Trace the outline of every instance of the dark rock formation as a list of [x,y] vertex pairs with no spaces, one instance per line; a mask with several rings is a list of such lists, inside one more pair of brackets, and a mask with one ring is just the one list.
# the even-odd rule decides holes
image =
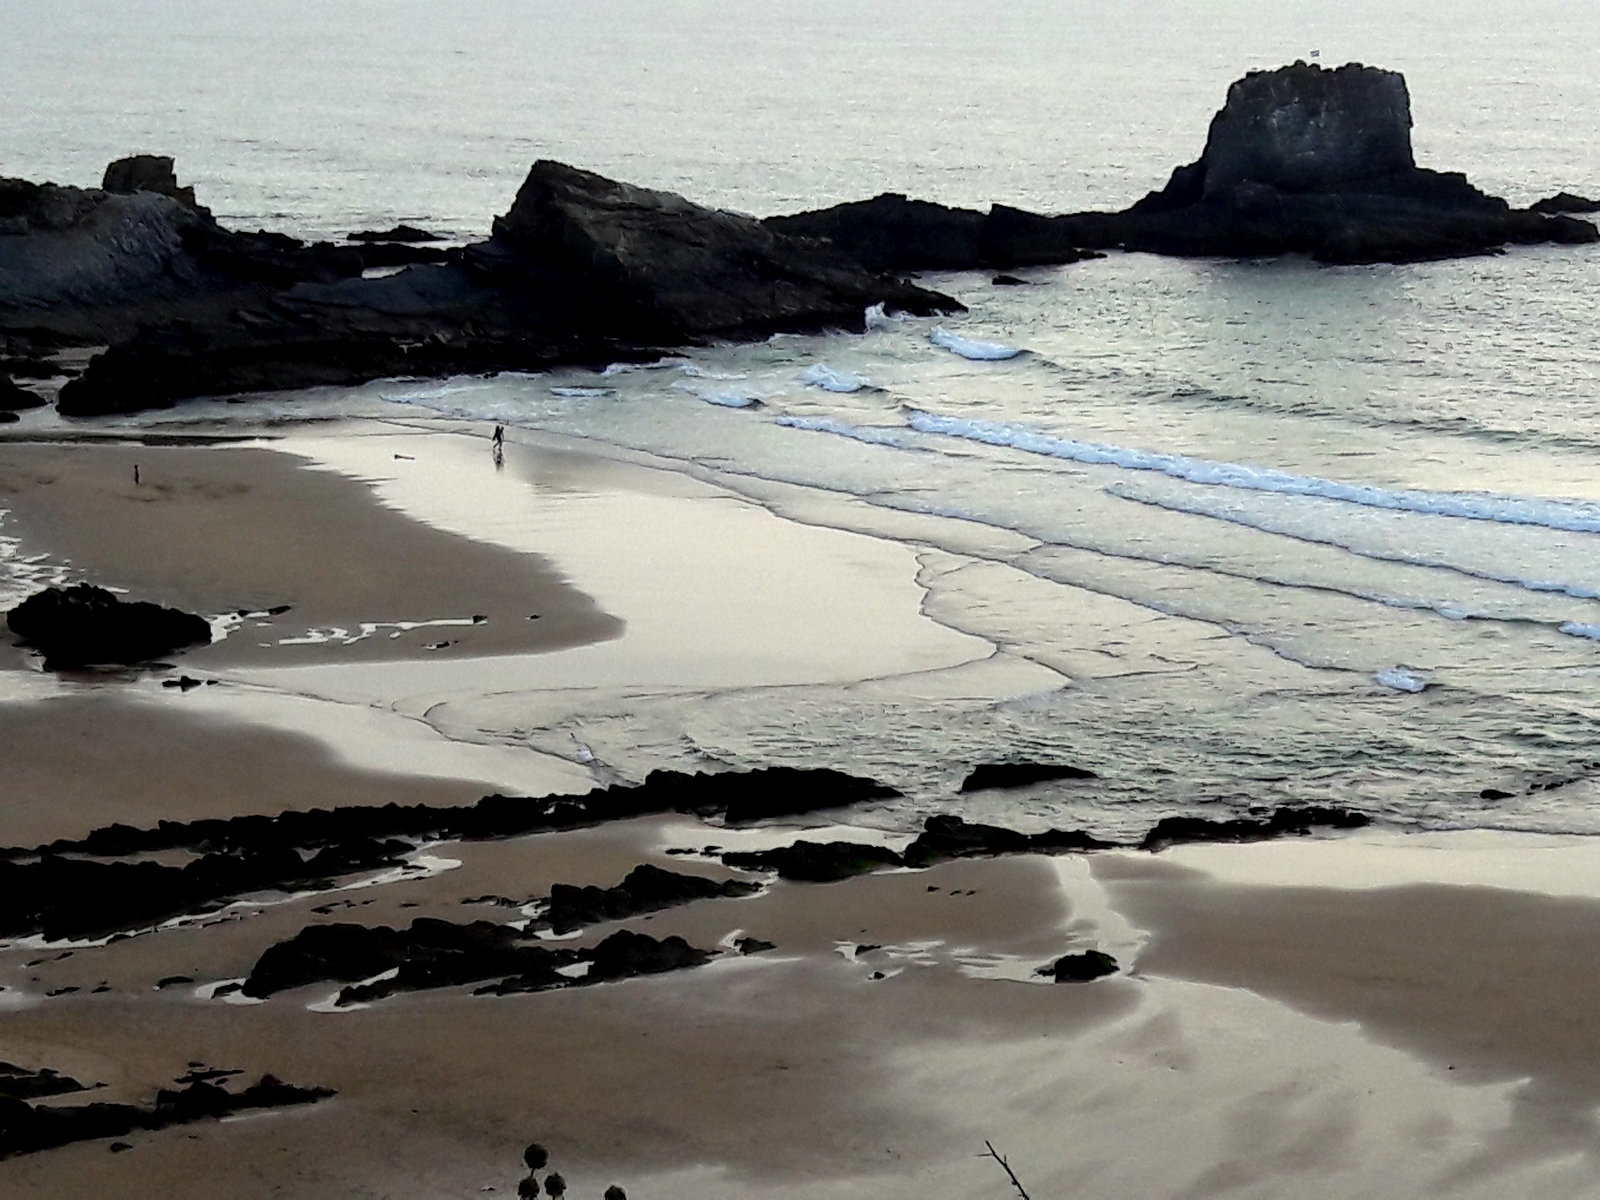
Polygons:
[[[250,891],[307,889],[353,873],[402,866],[414,842],[513,837],[673,811],[713,818],[747,802],[760,810],[779,796],[787,811],[797,811],[806,796],[816,808],[838,807],[885,791],[878,784],[836,771],[777,768],[708,776],[653,771],[642,786],[605,788],[585,795],[533,798],[492,795],[471,806],[446,807],[383,805],[160,824],[144,831],[120,824],[104,827],[81,839],[59,841],[35,850],[0,850],[0,937],[42,934],[49,939],[98,936],[140,928],[166,918],[201,911]],[[625,895],[627,904],[661,906],[695,898],[704,883],[651,867],[630,876],[601,909]],[[190,850],[196,856],[181,868],[148,861],[114,861],[170,850]],[[746,885],[710,883],[719,895],[739,894]]]
[[6,375],[0,373],[0,411],[13,413],[43,406],[47,403],[40,395],[15,383]]
[[954,815],[937,815],[926,818],[923,832],[907,847],[902,856],[905,866],[920,867],[951,858],[1026,853],[1073,853],[1112,848],[1114,844],[1074,830],[1049,830],[1036,834],[1029,834],[990,825],[970,823]]
[[983,764],[973,769],[962,782],[959,792],[968,793],[990,789],[1006,789],[1028,786],[1036,783],[1060,780],[1084,780],[1097,778],[1093,772],[1084,768],[1061,764],[1044,764],[1025,762]]
[[49,669],[77,667],[93,664],[133,664],[148,661],[193,645],[211,642],[210,625],[201,617],[146,602],[124,602],[105,589],[83,584],[67,588],[49,588],[26,599],[7,614],[7,626],[21,641],[40,650]]
[[747,936],[735,940],[734,947],[740,954],[746,956],[766,952],[776,948],[775,943],[762,939]]
[[1299,63],[1273,71],[1251,73],[1231,86],[1224,108],[1214,117],[1202,158],[1174,171],[1167,186],[1120,214],[1087,213],[1053,219],[1065,235],[1089,246],[1148,250],[1168,254],[1243,256],[1306,253],[1329,263],[1404,262],[1491,252],[1513,243],[1579,243],[1600,240],[1594,225],[1564,217],[1513,208],[1471,186],[1463,176],[1415,167],[1411,149],[1409,95],[1401,75],[1352,63],[1334,70]]
[[643,864],[634,868],[618,887],[606,889],[559,884],[552,885],[547,909],[541,919],[555,934],[564,934],[588,925],[617,920],[702,899],[747,896],[759,890],[756,885],[736,880],[717,881],[698,876],[670,872],[649,864]]
[[554,162],[536,161],[508,213],[495,220],[492,244],[563,273],[585,305],[605,309],[643,340],[677,342],[709,338],[763,337],[774,332],[836,328],[861,330],[865,308],[876,302],[921,315],[960,307],[953,301],[887,277],[864,273],[856,263],[785,236],[749,217],[702,208],[677,195],[635,187]]
[[1056,982],[1085,982],[1116,973],[1120,967],[1114,957],[1101,951],[1085,951],[1078,953],[1065,955],[1038,969],[1034,974],[1051,978]]
[[1553,215],[1560,214],[1586,214],[1600,212],[1600,201],[1563,191],[1538,201],[1529,207],[1530,212]]
[[[344,924],[308,926],[291,939],[268,948],[253,967],[242,989],[245,995],[258,998],[319,982],[371,982],[341,989],[336,1004],[368,1003],[399,993],[499,980],[478,990],[478,994],[507,994],[577,986],[698,966],[712,956],[675,936],[659,940],[627,930],[618,930],[592,948],[548,947],[533,942],[533,935],[511,926],[480,922],[463,925],[421,917],[405,930]],[[588,964],[584,973],[562,974],[562,969]]]
[[[814,242],[785,237],[751,218],[706,209],[675,195],[638,188],[552,162],[538,162],[489,240],[453,252],[375,241],[334,249],[264,241],[269,235],[230,234],[209,223],[182,231],[164,261],[193,295],[206,277],[256,289],[184,311],[184,319],[151,320],[143,333],[122,337],[62,390],[58,409],[69,416],[164,406],[185,397],[358,382],[377,377],[536,369],[564,362],[598,362],[659,354],[662,346],[828,328],[862,328],[864,308],[879,301],[915,313],[960,309],[958,302],[872,271]],[[439,258],[383,279],[355,278],[365,266]],[[7,297],[0,291],[0,329],[6,325]],[[57,308],[71,308],[70,297],[57,297]],[[200,252],[174,258],[186,246]]]
[[901,194],[886,193],[869,200],[841,204],[825,209],[769,218],[764,223],[784,234],[820,239],[873,271],[961,270],[1071,263],[1100,255],[1076,245],[1049,220],[1002,205],[994,205],[987,214],[910,199]]
[[0,1158],[46,1150],[76,1142],[124,1136],[137,1130],[152,1131],[251,1110],[309,1104],[336,1094],[331,1089],[294,1087],[269,1075],[237,1094],[209,1082],[195,1082],[182,1089],[160,1090],[152,1104],[146,1106],[100,1103],[69,1107],[32,1105],[23,1100],[0,1098]]
[[1187,256],[1261,256],[1305,252],[1329,263],[1404,262],[1494,252],[1509,244],[1592,242],[1600,238],[1594,226],[1566,215],[1600,208],[1566,192],[1522,211],[1477,190],[1462,176],[1419,168],[1412,157],[1409,94],[1400,74],[1352,64],[1333,70],[1299,63],[1273,71],[1253,72],[1231,86],[1224,108],[1215,115],[1201,159],[1176,169],[1166,187],[1124,211],[1045,216],[996,203],[986,215],[892,196],[768,220],[774,228],[826,239],[864,263],[897,269],[985,268],[1074,262],[1091,251],[1117,248]]
[[110,164],[106,189],[87,189],[0,178],[0,327],[34,346],[111,343],[133,336],[141,327],[181,321],[226,321],[238,306],[264,304],[276,291],[302,282],[327,282],[362,272],[361,256],[357,248],[304,244],[277,234],[237,233],[223,229],[171,175],[171,159],[142,156]]
[[776,871],[780,877],[788,880],[819,883],[834,882],[887,867],[904,865],[901,855],[886,847],[858,843],[838,842],[821,843],[799,840],[789,846],[760,851],[729,852],[722,855],[724,864],[741,869]]
[[113,161],[105,169],[101,186],[103,191],[114,194],[133,194],[139,192],[150,192],[171,197],[184,207],[205,216],[209,216],[210,212],[197,204],[193,186],[179,186],[176,176],[174,159],[168,156],[136,155]]
[[50,1068],[29,1070],[8,1062],[0,1062],[0,1100],[31,1100],[87,1090],[85,1085]]
[[97,861],[48,853],[30,861],[0,861],[0,936],[40,935],[49,940],[103,936],[141,929],[172,917],[209,910],[228,898],[255,891],[288,890],[326,885],[338,876],[402,864],[398,854],[412,850],[408,843],[353,839],[326,847],[304,859],[293,846],[279,845],[229,847],[199,854],[181,867],[150,861]]
[[417,243],[442,241],[442,236],[417,227],[401,223],[388,230],[379,231],[369,230],[353,232],[347,236],[347,240],[354,242],[381,243]]
[[1140,844],[1142,850],[1159,850],[1176,844],[1198,842],[1248,842],[1307,833],[1314,828],[1352,829],[1367,826],[1371,819],[1366,814],[1344,809],[1320,806],[1284,807],[1277,808],[1266,818],[1235,818],[1216,821],[1193,817],[1171,817],[1160,820],[1146,835]]

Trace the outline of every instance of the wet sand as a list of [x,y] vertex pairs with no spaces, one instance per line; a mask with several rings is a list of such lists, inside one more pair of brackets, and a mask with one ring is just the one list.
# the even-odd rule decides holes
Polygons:
[[[698,970],[550,993],[474,998],[467,987],[395,996],[361,1009],[322,1011],[337,985],[311,985],[247,1005],[207,997],[207,985],[243,976],[265,948],[318,920],[402,925],[419,916],[503,921],[557,882],[612,886],[640,862],[721,879],[738,874],[690,849],[875,833],[796,825],[738,833],[676,815],[559,834],[428,847],[443,868],[321,894],[253,897],[212,917],[87,948],[0,946],[0,1060],[60,1070],[106,1087],[66,1101],[147,1099],[195,1062],[339,1089],[320,1105],[132,1136],[123,1155],[100,1140],[0,1162],[0,1195],[33,1197],[450,1198],[514,1192],[523,1144],[544,1141],[578,1197],[621,1182],[633,1197],[994,1197],[1010,1186],[982,1145],[992,1139],[1036,1197],[1595,1196],[1600,1065],[1590,987],[1600,960],[1600,864],[1583,839],[1377,833],[1267,845],[962,861],[820,885],[768,882],[755,897],[705,901],[623,923],[719,951]],[[586,680],[628,687],[782,684],[981,665],[997,691],[1025,679],[920,611],[916,556],[903,546],[801,527],[693,481],[523,446],[455,490],[473,441],[362,428],[271,446],[0,445],[0,531],[55,569],[205,612],[292,603],[175,664],[215,683],[183,693],[149,670],[55,678],[12,649],[0,673],[0,845],[28,845],[106,824],[373,803],[469,803],[488,790],[584,790],[595,771],[504,732]],[[1094,947],[1116,955],[1122,972],[1091,984],[1048,984],[1033,972],[1059,954]],[[362,638],[297,641],[304,631],[466,615],[487,621]],[[775,950],[741,957],[735,934],[772,940]],[[804,570],[772,578],[767,562],[801,555]],[[859,637],[834,628],[859,609]]]

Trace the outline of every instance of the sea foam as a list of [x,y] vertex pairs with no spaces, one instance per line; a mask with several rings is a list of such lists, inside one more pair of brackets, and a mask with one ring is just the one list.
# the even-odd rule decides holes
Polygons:
[[929,335],[929,340],[934,344],[970,360],[981,361],[1007,360],[1016,357],[1024,352],[1021,348],[1013,347],[998,343],[968,339],[952,333],[942,327],[936,327]]
[[866,380],[860,376],[848,371],[836,370],[818,362],[807,368],[800,377],[802,384],[837,393],[851,393],[859,391],[868,386]]
[[1020,425],[996,423],[914,411],[909,416],[910,427],[922,433],[953,437],[1081,463],[1154,471],[1198,484],[1302,496],[1312,496],[1375,508],[1588,533],[1600,532],[1600,506],[1591,503],[1484,493],[1433,492],[1348,483],[1261,466],[1224,462],[1052,436]]

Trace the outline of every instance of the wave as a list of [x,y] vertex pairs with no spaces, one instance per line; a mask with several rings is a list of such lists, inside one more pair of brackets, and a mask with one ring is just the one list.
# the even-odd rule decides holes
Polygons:
[[676,381],[671,385],[673,389],[685,392],[709,404],[730,408],[751,408],[760,406],[760,400],[750,393],[736,389],[704,387],[697,386],[684,381]]
[[1517,525],[1539,526],[1571,532],[1600,533],[1600,504],[1485,493],[1435,492],[1355,484],[1246,464],[1239,464],[1056,437],[1023,426],[952,417],[912,410],[908,424],[919,432],[957,438],[1077,462],[1156,472],[1197,484],[1327,499],[1372,508]]
[[842,436],[869,444],[888,446],[904,449],[910,449],[902,427],[868,426],[859,426],[828,417],[808,417],[785,415],[776,418],[776,424],[787,427]]
[[1312,545],[1326,546],[1372,561],[1443,571],[1478,581],[1507,585],[1533,593],[1558,594],[1581,600],[1600,600],[1600,586],[1560,580],[1519,576],[1461,564],[1400,550],[1380,550],[1360,547],[1339,539],[1292,528],[1286,523],[1229,511],[1220,511],[1206,504],[1146,495],[1126,486],[1113,484],[1104,489],[1106,493],[1118,498],[1168,511],[1211,519]]
[[848,371],[836,370],[818,362],[807,368],[800,377],[801,383],[837,393],[853,393],[861,390],[869,385],[863,377]]
[[603,398],[614,394],[614,389],[606,387],[554,386],[548,389],[551,395],[566,398]]
[[1024,353],[1023,349],[998,343],[968,339],[952,333],[941,327],[936,327],[929,335],[930,342],[969,360],[980,361],[995,361],[1012,359]]

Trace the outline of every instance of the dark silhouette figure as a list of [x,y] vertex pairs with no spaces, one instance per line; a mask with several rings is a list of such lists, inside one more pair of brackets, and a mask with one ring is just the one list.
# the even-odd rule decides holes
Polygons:
[[137,487],[141,481],[140,472],[140,468],[138,464],[133,464],[133,481]]

